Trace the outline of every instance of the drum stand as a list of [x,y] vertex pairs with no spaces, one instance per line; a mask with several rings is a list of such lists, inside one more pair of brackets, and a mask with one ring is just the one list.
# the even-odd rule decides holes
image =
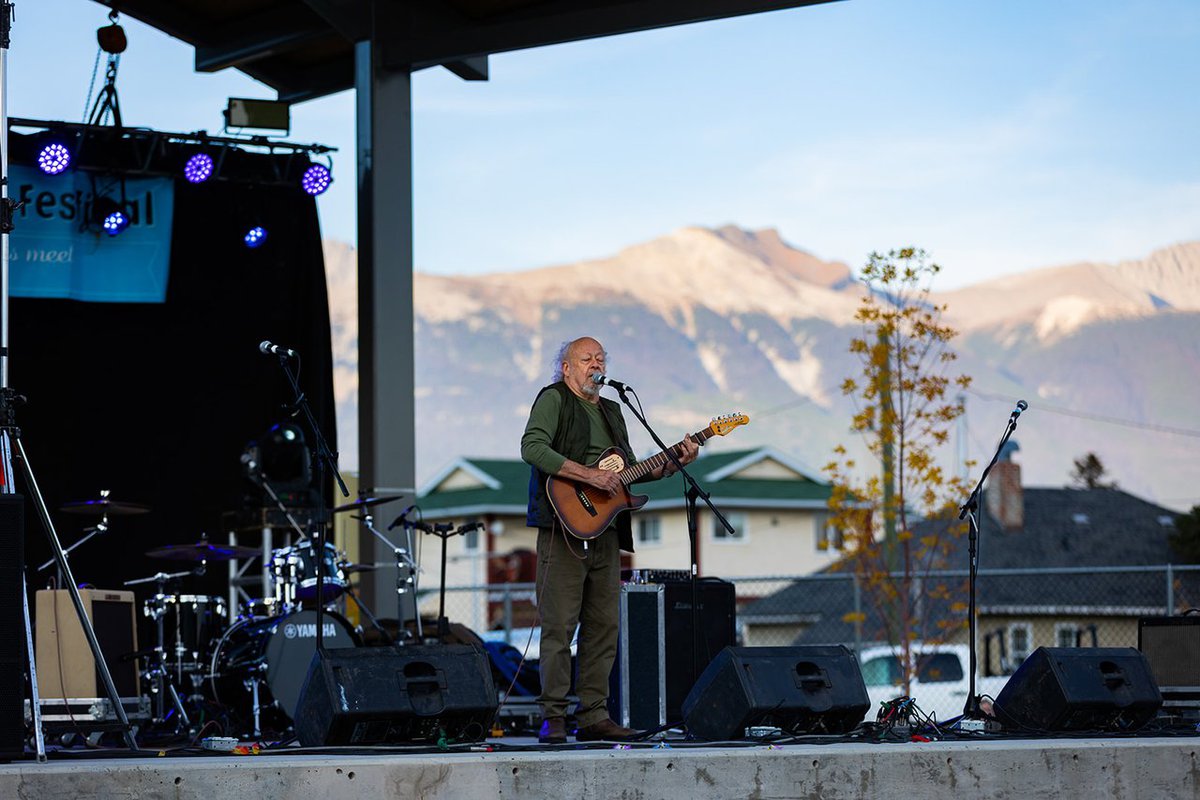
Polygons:
[[[418,567],[412,557],[412,530],[403,513],[398,521],[404,522],[405,547],[398,547],[373,525],[374,519],[369,509],[364,507],[362,517],[357,517],[371,533],[391,549],[396,560],[397,570],[396,587],[400,627],[396,644],[403,643],[411,637],[404,624],[405,614],[404,603],[407,595],[412,594],[415,623],[415,640],[420,643],[423,638],[422,624],[415,597]],[[364,611],[378,630],[383,630],[373,616],[363,605],[357,596],[347,587],[356,604]]]
[[[64,556],[66,556],[96,535],[105,533],[108,529],[108,517],[106,512],[97,525],[84,529],[85,535],[64,550]],[[37,572],[42,572],[54,565],[56,560],[53,557],[37,567]],[[58,575],[58,585],[63,583],[61,570]],[[102,498],[107,492],[101,492]]]
[[[142,676],[151,680],[155,699],[153,724],[160,725],[167,721],[166,700],[169,692],[172,705],[178,716],[175,730],[190,728],[191,723],[175,685],[170,678],[165,657],[165,625],[166,607],[160,607],[151,611],[147,609],[146,614],[155,618],[156,640],[152,658]],[[166,583],[173,579],[203,573],[204,567],[172,573],[158,573],[151,577],[127,581],[122,585],[131,586],[152,582],[157,584],[156,600],[165,596]],[[176,619],[176,662],[179,667],[178,681],[182,682],[182,666],[183,653],[178,651],[182,647],[181,622],[177,614]]]

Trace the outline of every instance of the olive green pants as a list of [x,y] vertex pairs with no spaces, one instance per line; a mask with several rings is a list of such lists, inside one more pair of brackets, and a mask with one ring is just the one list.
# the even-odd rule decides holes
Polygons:
[[620,565],[619,543],[615,531],[610,530],[585,543],[560,531],[539,528],[537,547],[537,596],[541,621],[540,659],[541,703],[544,718],[566,716],[571,677],[571,642],[578,624],[576,695],[580,698],[575,717],[581,727],[606,720],[609,679],[617,648]]

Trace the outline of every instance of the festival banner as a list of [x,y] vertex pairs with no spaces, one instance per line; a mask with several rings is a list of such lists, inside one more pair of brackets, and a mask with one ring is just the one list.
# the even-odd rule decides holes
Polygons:
[[[165,301],[169,269],[173,205],[173,180],[168,177],[123,177],[71,170],[52,177],[31,166],[10,165],[9,196],[23,205],[14,213],[14,229],[9,238],[10,296],[17,297],[70,299],[95,302],[161,303]],[[106,198],[121,205],[129,219],[129,226],[115,237],[104,231],[95,211],[105,203],[96,198]]]

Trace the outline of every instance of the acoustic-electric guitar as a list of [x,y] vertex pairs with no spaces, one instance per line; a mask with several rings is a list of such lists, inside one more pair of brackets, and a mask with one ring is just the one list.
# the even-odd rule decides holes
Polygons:
[[[663,452],[630,466],[620,448],[614,446],[604,451],[596,462],[590,466],[619,473],[622,489],[614,495],[580,481],[553,476],[547,478],[547,494],[552,507],[566,530],[579,539],[590,540],[604,532],[619,512],[642,508],[649,498],[644,495],[632,495],[627,487],[669,461],[668,456]],[[732,414],[714,418],[708,427],[689,436],[700,446],[714,436],[724,436],[734,429],[749,422],[749,416],[741,414]],[[671,451],[678,455],[681,442],[672,447]]]

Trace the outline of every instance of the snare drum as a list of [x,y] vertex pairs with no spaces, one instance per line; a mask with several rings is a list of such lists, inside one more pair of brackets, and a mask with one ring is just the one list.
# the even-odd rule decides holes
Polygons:
[[[316,559],[314,549],[307,540],[293,546],[274,550],[272,554],[272,568],[276,581],[276,594],[278,602],[286,606],[296,602],[316,601],[317,593]],[[341,569],[340,553],[332,543],[326,542],[323,547],[324,597],[327,602],[341,597],[349,583]]]
[[[221,638],[213,652],[208,684],[212,699],[230,709],[246,726],[251,726],[253,718],[254,682],[258,681],[258,697],[263,729],[282,733],[291,726],[316,645],[316,610],[303,610],[274,617],[246,619],[235,623]],[[323,637],[326,648],[359,647],[362,642],[348,621],[336,613],[326,611],[323,616]]]
[[144,615],[155,620],[162,620],[163,630],[164,662],[171,669],[178,672],[192,672],[200,670],[212,651],[213,643],[225,628],[227,617],[226,603],[223,597],[202,595],[173,595],[157,594],[144,601],[143,607]]

